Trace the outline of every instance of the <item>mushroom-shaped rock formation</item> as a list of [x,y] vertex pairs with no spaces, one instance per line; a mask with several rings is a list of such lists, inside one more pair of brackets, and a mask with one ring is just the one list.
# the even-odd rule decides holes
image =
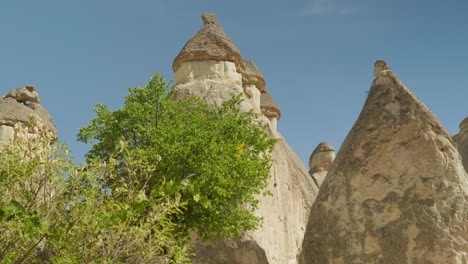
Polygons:
[[254,62],[245,60],[242,62],[244,63],[243,82],[244,92],[249,98],[251,102],[258,111],[260,111],[260,101],[261,93],[265,88],[265,81],[263,75],[259,70]]
[[329,144],[325,142],[321,142],[314,150],[311,155],[309,159],[309,173],[319,188],[321,185],[335,158],[335,149]]
[[358,119],[340,149],[331,169],[321,187],[320,192],[312,208],[304,239],[300,262],[304,264],[327,263],[468,263],[468,177],[462,166],[458,153],[450,137],[434,115],[397,77],[383,62],[379,61],[376,66],[376,76],[365,104]]
[[[199,241],[194,238],[193,244],[196,255],[192,260],[195,264],[200,263],[220,264],[229,263],[246,264],[263,263],[276,264],[295,263],[301,245],[311,206],[318,192],[318,189],[303,164],[284,139],[273,127],[280,115],[279,109],[270,98],[268,105],[266,115],[270,116],[270,120],[263,115],[259,117],[258,124],[262,126],[269,135],[278,139],[272,154],[273,163],[270,172],[271,177],[267,188],[273,196],[258,196],[259,204],[255,214],[263,218],[263,225],[261,229],[245,233],[238,238],[207,242]],[[264,86],[264,80],[259,71],[250,62],[242,63],[241,57],[238,51],[219,26],[212,15],[204,15],[205,26],[184,47],[174,63],[175,78],[174,95],[175,99],[186,97],[196,96],[213,105],[221,105],[223,101],[228,100],[234,95],[241,94],[244,100],[240,107],[242,111],[252,110],[260,112],[260,93],[255,102],[249,99],[244,92],[246,85],[258,91]],[[244,71],[245,64],[248,69]],[[274,118],[275,123],[271,122]]]
[[205,26],[192,38],[187,42],[173,62],[173,69],[175,73],[176,84],[188,82],[194,79],[201,78],[229,78],[241,82],[241,75],[238,73],[242,72],[243,65],[241,56],[238,49],[225,33],[223,29],[216,20],[215,14],[204,14],[202,18]]
[[56,127],[48,111],[40,105],[40,99],[38,94],[36,88],[30,85],[26,85],[26,86],[16,89],[10,91],[0,99],[0,141],[7,141],[13,138],[13,128],[15,124],[19,122],[22,123],[27,124],[31,115],[37,115],[52,132],[56,133]]
[[462,157],[463,164],[466,171],[468,172],[468,117],[466,117],[460,124],[459,126],[460,130],[458,134],[453,137],[454,141],[457,143],[458,149]]
[[[177,98],[196,96],[201,98],[210,104],[219,105],[224,101],[230,99],[234,95],[243,94],[241,67],[243,67],[242,60],[239,51],[232,42],[226,35],[221,27],[216,21],[214,14],[204,14],[202,17],[205,25],[193,38],[188,41],[174,61],[173,68],[175,72],[175,78],[176,84],[174,88],[176,100]],[[247,99],[241,106],[246,111],[255,108]]]

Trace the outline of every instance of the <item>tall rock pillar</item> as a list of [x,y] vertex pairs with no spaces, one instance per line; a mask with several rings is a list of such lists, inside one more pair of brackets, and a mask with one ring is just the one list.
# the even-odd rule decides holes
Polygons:
[[255,214],[263,218],[263,224],[261,229],[244,233],[241,237],[208,242],[194,241],[194,249],[196,256],[192,259],[194,263],[226,264],[290,264],[297,263],[297,256],[300,250],[310,209],[317,194],[318,190],[301,161],[291,149],[282,136],[276,130],[276,122],[280,115],[279,109],[270,96],[265,101],[265,79],[253,62],[243,60],[239,51],[232,41],[226,35],[213,14],[206,14],[202,16],[204,25],[193,38],[188,41],[174,61],[173,66],[176,82],[174,89],[176,98],[191,96],[196,96],[213,105],[219,105],[233,96],[240,94],[245,99],[240,108],[245,111],[252,110],[262,114],[259,122],[270,136],[279,139],[272,154],[273,163],[270,174],[271,178],[267,188],[273,196],[259,197],[259,207]]

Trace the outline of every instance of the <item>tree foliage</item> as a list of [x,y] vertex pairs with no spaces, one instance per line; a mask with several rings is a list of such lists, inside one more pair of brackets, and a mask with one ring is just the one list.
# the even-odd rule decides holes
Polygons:
[[113,111],[102,105],[95,106],[97,117],[92,120],[90,125],[80,130],[79,140],[94,144],[84,165],[77,165],[70,159],[65,145],[54,141],[54,136],[37,118],[32,116],[28,126],[15,125],[15,139],[0,147],[0,263],[190,263],[190,248],[188,242],[192,229],[205,239],[239,235],[242,230],[249,230],[259,227],[261,219],[252,214],[258,203],[257,196],[265,193],[271,162],[270,153],[275,143],[255,123],[256,114],[250,112],[244,113],[239,110],[240,97],[235,97],[218,108],[209,106],[196,97],[173,101],[172,93],[161,76],[155,75],[146,87],[131,89],[122,108]]
[[188,263],[188,248],[183,236],[177,236],[176,224],[171,219],[181,213],[183,206],[178,197],[173,198],[163,195],[162,185],[155,187],[152,196],[143,195],[146,187],[140,180],[149,181],[152,172],[157,164],[149,164],[129,158],[129,151],[124,147],[120,149],[121,157],[128,161],[124,166],[119,165],[119,169],[125,170],[128,176],[125,182],[116,181],[121,187],[110,192],[105,187],[105,179],[119,179],[115,168],[116,164],[111,157],[106,163],[95,159],[84,167],[76,166],[67,156],[67,148],[62,144],[51,144],[54,136],[34,117],[27,128],[17,125],[15,132],[15,140],[0,147],[1,157],[0,166],[0,263]]
[[[129,89],[123,108],[113,111],[102,105],[96,105],[95,110],[97,115],[88,126],[82,128],[78,136],[80,141],[94,144],[91,151],[87,154],[88,159],[110,159],[123,144],[131,151],[132,160],[139,160],[148,164],[158,164],[151,173],[152,177],[146,183],[145,195],[149,196],[159,186],[164,185],[164,194],[174,197],[178,196],[186,206],[182,214],[176,215],[174,221],[179,224],[180,231],[187,233],[194,229],[203,238],[215,238],[238,235],[243,230],[251,230],[259,227],[261,219],[252,214],[258,203],[257,195],[263,194],[268,181],[271,162],[270,154],[275,142],[266,135],[255,123],[256,113],[239,111],[240,96],[225,102],[219,107],[209,106],[198,98],[187,98],[173,101],[173,95],[168,85],[160,75],[155,74],[146,87]],[[106,181],[106,186],[115,191],[129,176],[126,172],[120,171],[119,178]],[[118,154],[114,157],[120,165],[125,166],[127,161],[122,155]]]

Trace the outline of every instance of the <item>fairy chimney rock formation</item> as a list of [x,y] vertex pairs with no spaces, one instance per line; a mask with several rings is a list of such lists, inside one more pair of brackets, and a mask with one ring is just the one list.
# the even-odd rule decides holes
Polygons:
[[241,237],[209,242],[194,240],[194,250],[196,254],[192,259],[193,263],[199,263],[222,264],[226,263],[241,264],[284,264],[295,263],[301,246],[311,206],[318,192],[317,188],[301,161],[276,129],[276,120],[280,118],[280,111],[269,94],[265,94],[265,79],[254,63],[250,61],[243,61],[240,52],[229,38],[216,20],[213,14],[203,15],[204,26],[196,35],[187,42],[173,63],[176,83],[174,87],[174,95],[175,99],[194,96],[201,98],[207,103],[215,105],[221,105],[223,101],[231,99],[233,95],[240,95],[244,100],[240,107],[242,111],[252,110],[262,114],[257,120],[270,137],[277,137],[278,141],[272,154],[273,163],[270,172],[271,178],[267,188],[273,196],[260,196],[258,210],[254,213],[263,218],[263,225],[261,229],[245,233]]
[[335,158],[335,149],[329,144],[325,142],[321,142],[314,150],[311,155],[309,159],[309,173],[318,187],[320,187],[324,180]]
[[35,87],[30,85],[11,90],[0,99],[0,143],[10,141],[14,136],[14,130],[13,128],[16,123],[20,123],[27,124],[31,115],[37,115],[52,132],[56,133],[56,127],[50,115],[46,109],[41,106],[40,102],[40,98]]
[[405,86],[383,61],[378,61],[375,68],[376,76],[365,104],[358,119],[343,144],[322,186],[311,211],[303,244],[303,249],[299,259],[301,264],[328,263],[458,263],[468,263],[468,177],[462,165],[457,151],[449,135],[429,109]]
[[454,141],[457,143],[458,149],[461,155],[463,164],[466,171],[468,172],[468,117],[466,117],[460,124],[459,126],[460,130],[458,134],[453,137]]

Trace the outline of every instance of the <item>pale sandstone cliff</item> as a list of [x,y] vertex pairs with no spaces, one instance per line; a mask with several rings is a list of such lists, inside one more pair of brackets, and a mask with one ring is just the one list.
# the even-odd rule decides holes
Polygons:
[[14,136],[14,130],[13,128],[16,123],[20,123],[27,124],[29,121],[30,115],[37,115],[52,132],[56,135],[56,127],[50,115],[45,108],[40,105],[40,99],[38,94],[36,88],[30,85],[27,85],[10,91],[0,99],[0,143],[10,141]]
[[306,264],[321,263],[386,263],[390,264],[419,263],[468,263],[468,177],[462,166],[459,155],[450,137],[435,117],[398,78],[383,61],[378,61],[375,66],[375,77],[368,98],[357,121],[348,135],[339,152],[312,208],[304,240],[300,263]]
[[282,136],[276,130],[276,123],[280,116],[280,111],[270,95],[262,100],[261,93],[266,94],[264,78],[254,63],[243,61],[239,51],[226,35],[212,14],[203,15],[204,26],[193,38],[189,40],[175,60],[173,66],[176,81],[175,90],[175,97],[197,96],[211,104],[217,105],[237,94],[241,94],[245,100],[241,106],[244,111],[251,110],[264,114],[259,121],[269,135],[279,139],[272,154],[273,160],[270,182],[268,188],[273,195],[265,197],[261,196],[259,206],[256,214],[264,218],[262,229],[246,233],[239,238],[222,240],[209,243],[194,241],[196,255],[193,259],[193,263],[214,263],[253,264],[258,263],[281,264],[295,263],[301,246],[310,208],[317,194],[318,190],[301,161],[291,149]]
[[460,124],[459,126],[460,130],[458,134],[453,137],[454,140],[457,144],[458,149],[461,155],[464,167],[467,172],[468,172],[468,117],[466,117]]
[[314,150],[311,155],[309,159],[309,173],[312,178],[317,186],[320,187],[322,184],[335,158],[335,149],[329,144],[325,142],[321,142]]

